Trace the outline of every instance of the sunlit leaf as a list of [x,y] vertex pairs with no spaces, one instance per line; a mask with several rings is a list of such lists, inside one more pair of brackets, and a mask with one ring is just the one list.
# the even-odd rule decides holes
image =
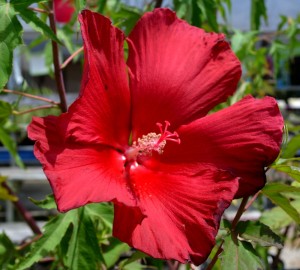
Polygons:
[[122,242],[115,238],[111,238],[109,241],[109,246],[105,247],[103,250],[103,254],[106,266],[109,268],[115,265],[115,264],[118,260],[121,254],[122,254],[125,252],[130,250],[130,248],[127,244]]
[[5,182],[7,178],[6,176],[1,176],[0,174],[0,200],[5,200],[16,201],[19,199],[15,196],[11,195],[7,189],[8,188],[6,188],[1,184]]
[[23,29],[19,21],[18,20],[16,12],[13,6],[9,3],[4,0],[0,0],[0,60],[0,90],[5,86],[7,82],[12,71],[13,50],[19,45],[22,44],[21,34]]
[[283,152],[281,157],[284,158],[291,158],[295,156],[297,152],[300,148],[300,135],[295,135],[297,136],[292,137],[283,150]]
[[280,237],[275,233],[266,225],[257,221],[242,221],[237,224],[236,230],[239,234],[240,237],[244,239],[258,244],[262,246],[275,246],[279,248],[282,248],[282,241]]
[[273,190],[267,187],[266,187],[261,190],[262,194],[263,194],[269,198],[275,205],[277,205],[283,209],[295,222],[300,223],[300,216],[296,209],[293,207],[289,199],[280,193],[278,192],[274,192],[274,188]]
[[270,166],[274,169],[278,171],[283,172],[287,174],[297,181],[299,181],[300,183],[300,168],[295,166],[289,165],[280,164],[276,165]]
[[31,202],[40,207],[44,209],[55,209],[56,207],[56,205],[53,194],[51,194],[47,196],[46,197],[44,200],[39,201],[32,198],[29,198]]

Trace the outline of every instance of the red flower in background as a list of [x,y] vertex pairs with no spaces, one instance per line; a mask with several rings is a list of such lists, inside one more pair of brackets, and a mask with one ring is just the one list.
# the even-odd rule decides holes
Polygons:
[[41,162],[52,187],[59,210],[64,211],[94,202],[112,201],[115,206],[114,235],[132,246],[158,258],[173,259],[183,262],[191,261],[198,265],[206,259],[215,243],[215,238],[223,212],[230,204],[233,198],[252,194],[264,186],[265,180],[264,168],[275,160],[278,154],[282,136],[283,120],[274,99],[268,97],[258,100],[249,96],[229,108],[207,115],[212,108],[227,99],[235,90],[241,74],[240,63],[221,34],[207,33],[177,18],[174,12],[167,9],[157,9],[142,17],[126,40],[129,46],[129,54],[126,66],[123,51],[124,34],[112,25],[108,19],[85,9],[80,16],[85,54],[84,73],[79,97],[70,107],[68,112],[57,117],[34,118],[28,129],[30,139],[36,140],[35,154]]
[[74,2],[74,0],[54,0],[54,12],[56,21],[62,23],[67,23],[71,20],[72,16],[75,11]]

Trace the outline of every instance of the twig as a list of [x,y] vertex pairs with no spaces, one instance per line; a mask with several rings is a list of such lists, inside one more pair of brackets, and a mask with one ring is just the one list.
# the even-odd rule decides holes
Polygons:
[[[19,200],[13,202],[16,208],[22,216],[26,222],[35,234],[43,234],[33,218],[31,214],[22,204]],[[2,186],[7,189],[7,190],[12,196],[16,196],[16,195],[12,190],[6,183],[2,183]]]
[[28,7],[28,9],[36,12],[48,14],[50,13],[46,10],[40,9],[41,8]]
[[249,201],[245,207],[244,210],[244,212],[248,210],[249,208],[257,198],[260,193],[260,191],[257,192],[257,193],[253,195],[253,196]]
[[41,235],[43,234],[39,234],[37,235],[31,239],[31,240],[24,243],[16,248],[17,250],[21,250],[32,244],[32,243],[36,241],[43,236]]
[[[239,220],[243,213],[249,197],[244,197],[234,218],[232,222],[232,224],[231,231],[234,233],[236,226]],[[211,270],[217,261],[217,260],[219,256],[222,252],[223,251],[222,246],[224,242],[224,240],[223,239],[216,253],[209,264],[206,270]]]
[[[60,107],[62,112],[66,112],[67,110],[66,93],[65,88],[62,71],[61,71],[60,67],[59,58],[59,52],[58,45],[53,39],[52,42],[52,50],[54,67],[54,71],[56,84],[60,99]],[[54,15],[53,10],[53,1],[50,1],[51,13],[50,11],[49,16],[50,26],[54,34],[56,35],[56,27]]]
[[72,60],[75,56],[77,56],[82,50],[83,52],[83,47],[82,47],[77,50],[69,57],[68,58],[63,64],[61,64],[60,68],[61,70],[65,68]]
[[219,256],[222,252],[223,250],[222,248],[224,241],[223,239],[221,243],[219,246],[219,247],[211,261],[206,269],[207,270],[211,270],[217,261],[217,260]]
[[47,98],[43,97],[30,94],[23,92],[12,90],[6,89],[1,90],[6,93],[10,93],[11,94],[24,96],[29,98],[38,100],[53,104],[54,105],[59,105],[59,103]]
[[244,209],[247,203],[249,197],[244,197],[242,200],[242,201],[236,214],[232,222],[231,232],[232,231],[234,231],[238,222],[239,221],[241,217],[244,212]]
[[44,106],[40,106],[32,108],[27,110],[21,111],[15,111],[14,109],[13,114],[16,115],[21,115],[35,111],[44,109],[57,108],[57,105],[42,105]]

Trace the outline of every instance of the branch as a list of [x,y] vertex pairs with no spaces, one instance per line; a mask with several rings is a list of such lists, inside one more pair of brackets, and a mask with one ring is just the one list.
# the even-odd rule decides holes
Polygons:
[[[42,234],[41,230],[40,229],[37,224],[33,218],[31,214],[22,204],[19,200],[15,201],[13,203],[26,222],[30,227],[35,234]],[[9,193],[10,194],[17,197],[15,193],[12,190],[7,184],[8,183],[2,183],[2,185],[5,189],[6,188]]]
[[46,10],[40,9],[41,8],[28,7],[28,9],[36,12],[48,14],[50,13]]
[[61,70],[65,68],[72,60],[75,56],[76,56],[82,51],[83,51],[84,48],[82,47],[80,48],[73,53],[60,67]]
[[44,106],[40,106],[32,108],[27,110],[21,111],[15,111],[14,109],[13,114],[16,115],[21,115],[35,111],[40,110],[53,108],[57,108],[57,105],[42,105]]
[[[54,71],[56,84],[60,99],[60,107],[62,112],[66,112],[67,110],[66,93],[65,88],[62,71],[61,72],[59,58],[59,53],[58,44],[54,41],[52,39],[52,50],[54,67]],[[49,14],[49,15],[50,26],[52,30],[56,35],[56,25],[53,10],[53,1],[50,1],[51,9],[52,10]]]
[[238,222],[239,221],[241,217],[244,212],[245,207],[249,198],[250,197],[244,197],[242,200],[242,201],[236,214],[232,222],[231,232],[232,231],[234,231]]
[[55,105],[59,105],[59,103],[54,101],[50,99],[39,96],[34,95],[23,92],[12,90],[6,89],[1,90],[6,93],[10,93],[11,94],[24,96],[29,98],[38,100],[42,101]]

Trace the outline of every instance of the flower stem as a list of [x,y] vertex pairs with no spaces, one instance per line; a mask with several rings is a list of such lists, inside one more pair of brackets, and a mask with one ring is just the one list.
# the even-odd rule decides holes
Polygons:
[[1,90],[5,93],[8,93],[22,96],[42,101],[55,105],[59,105],[59,103],[54,101],[50,99],[39,96],[34,95],[23,92],[12,90],[6,89]]
[[29,113],[35,111],[44,109],[57,108],[57,105],[42,105],[44,106],[40,106],[33,108],[23,111],[15,111],[14,109],[13,114],[16,115],[21,115]]
[[249,198],[250,197],[244,197],[242,200],[242,201],[236,214],[232,222],[231,232],[235,231],[236,226],[241,217],[244,212],[245,207]]
[[40,9],[41,8],[28,7],[28,9],[36,12],[48,14],[50,13],[46,10]]
[[220,244],[218,249],[211,261],[207,267],[206,270],[212,270],[213,267],[217,261],[217,260],[219,256],[222,252],[223,251],[222,247],[224,242],[224,240],[222,240],[221,244]]
[[[19,200],[13,202],[16,208],[19,212],[30,227],[35,234],[42,234],[41,230],[40,229],[33,218],[31,214],[22,204]],[[2,185],[5,189],[6,188],[10,195],[15,196],[17,197],[15,193],[12,190],[6,183],[2,183]]]
[[249,201],[245,207],[244,210],[244,212],[248,210],[249,208],[257,198],[260,193],[260,191],[257,192],[257,193],[253,195],[253,196]]
[[[59,52],[58,45],[53,39],[52,41],[52,50],[54,67],[54,71],[56,84],[60,99],[60,107],[62,112],[66,112],[67,110],[66,93],[65,88],[62,71],[61,72],[59,58]],[[51,12],[49,12],[49,18],[50,26],[55,35],[56,33],[56,25],[53,10],[53,1],[50,1]]]
[[61,70],[65,68],[72,60],[72,59],[82,51],[83,51],[83,47],[80,48],[73,53],[63,64],[61,64],[60,68]]

